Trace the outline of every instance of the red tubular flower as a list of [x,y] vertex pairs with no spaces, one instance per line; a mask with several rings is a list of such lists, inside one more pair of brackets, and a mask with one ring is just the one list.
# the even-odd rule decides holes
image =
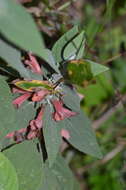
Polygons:
[[39,136],[39,131],[37,130],[30,130],[30,131],[27,135],[27,140],[31,140]]
[[19,93],[23,94],[27,92],[26,91],[15,87],[13,88],[12,89],[12,93]]
[[47,90],[42,90],[35,92],[32,97],[32,101],[34,102],[38,101],[36,102],[41,101],[43,101],[41,100],[45,98],[45,95],[46,97],[49,93],[49,91]]
[[33,55],[29,53],[28,56],[29,54],[29,59],[31,60],[25,60],[24,63],[25,64],[27,65],[29,69],[31,69],[34,73],[41,74],[42,74],[42,71],[39,65],[39,64],[36,59]]
[[40,129],[41,129],[43,124],[42,119],[42,118],[44,111],[44,107],[42,107],[39,112],[36,119],[35,120],[31,120],[29,123],[29,126],[27,128],[23,128],[19,130],[9,133],[5,136],[5,138],[14,139],[15,142],[18,143],[19,143],[26,139],[29,140],[33,139],[37,137],[39,137],[40,133]]
[[14,102],[12,102],[14,106],[15,105],[18,109],[21,105],[21,104],[29,98],[30,98],[31,94],[32,93],[24,93],[24,94],[12,101]]
[[45,97],[46,96],[51,93],[49,92],[50,91],[46,89],[37,91],[35,92],[27,92],[27,91],[16,88],[13,88],[12,91],[14,93],[18,93],[23,94],[17,98],[12,102],[14,106],[15,105],[18,109],[22,104],[22,103],[31,97],[33,102],[37,102],[42,101]]
[[80,100],[83,100],[84,96],[83,94],[79,93],[76,94],[79,96]]
[[44,111],[44,107],[42,107],[38,114],[36,119],[31,121],[30,124],[32,129],[33,128],[34,130],[34,128],[41,129],[42,127],[42,118]]
[[24,139],[23,134],[26,133],[26,128],[22,128],[22,129],[9,133],[4,137],[7,138],[12,139],[17,143],[19,143],[23,141]]
[[26,90],[19,89],[15,87],[13,88],[12,89],[12,93],[18,93],[22,94],[22,95],[15,99],[14,99],[12,103],[14,104],[12,105],[15,105],[18,109],[22,104],[23,102],[27,100],[27,99],[31,97],[31,93],[29,92],[24,91]]
[[65,129],[62,129],[61,132],[61,136],[68,140],[70,137],[69,131]]
[[35,120],[31,120],[27,129],[28,133],[27,131],[27,137],[25,137],[29,140],[33,139],[39,136],[40,130],[41,129],[43,124],[42,119],[43,114],[44,112],[44,108],[42,107],[36,119]]
[[68,109],[63,107],[63,102],[59,100],[53,100],[52,103],[55,109],[55,112],[53,113],[53,117],[55,121],[59,121],[64,119],[67,118],[72,117],[70,116],[74,116],[78,113],[74,112],[73,112]]

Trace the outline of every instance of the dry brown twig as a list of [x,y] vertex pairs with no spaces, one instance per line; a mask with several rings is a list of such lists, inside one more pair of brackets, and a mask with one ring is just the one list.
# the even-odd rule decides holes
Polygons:
[[101,117],[93,122],[93,128],[96,130],[106,121],[119,109],[123,108],[123,103],[126,102],[126,95],[122,96],[124,97],[121,97],[117,103],[118,104],[116,104],[113,106],[103,114],[102,115]]
[[101,165],[105,164],[111,160],[120,152],[124,149],[126,145],[126,141],[122,143],[120,143],[113,149],[107,154],[102,158],[104,159],[98,160],[96,161],[91,164],[88,164],[83,167],[79,168],[76,172],[78,173],[76,174],[81,176],[84,172],[85,172],[92,168],[97,167]]

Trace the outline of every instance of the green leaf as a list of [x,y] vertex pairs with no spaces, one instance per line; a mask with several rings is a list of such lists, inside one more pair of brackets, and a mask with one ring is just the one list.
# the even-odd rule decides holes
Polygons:
[[[16,118],[15,123],[15,128],[10,128],[11,132],[16,131],[14,130],[18,130],[24,128],[25,128],[29,125],[29,121],[30,121],[35,118],[36,114],[36,109],[34,108],[34,104],[31,103],[27,101],[25,101],[21,107],[19,108],[21,109],[16,109],[15,118]],[[5,138],[1,140],[1,147],[2,149],[9,145],[9,144],[14,143],[13,139],[7,139]]]
[[64,96],[62,97],[64,104],[72,110],[75,111],[79,111],[80,109],[80,99],[76,92],[74,88],[73,89],[68,86],[64,85],[63,88]]
[[18,180],[15,169],[9,160],[1,153],[0,154],[0,189],[3,190],[18,190]]
[[44,176],[43,174],[42,187],[38,190],[43,190],[41,189],[48,190],[57,190],[62,189],[60,187],[60,183],[59,185],[57,178],[53,173],[51,169],[49,167],[47,163],[43,168]]
[[77,60],[72,60],[67,63],[67,71],[68,81],[69,79],[71,83],[76,84],[80,86],[84,86],[85,81],[90,81],[93,77],[93,76],[90,64],[87,60],[81,59]]
[[30,120],[34,119],[34,118],[36,114],[36,109],[35,109],[33,104],[27,101],[19,108],[21,109],[17,109],[16,112],[16,120],[17,118],[16,124],[18,127],[18,129],[25,128],[28,126]]
[[98,158],[102,158],[102,155],[99,147],[96,140],[95,134],[92,129],[91,127],[91,123],[88,118],[84,114],[81,110],[80,112],[77,116],[71,117],[68,119],[64,119],[66,120],[61,121],[59,126],[68,130],[70,135],[70,139],[69,137],[68,142],[80,151],[96,157]]
[[38,190],[41,183],[42,177],[42,160],[40,159],[41,155],[37,150],[36,144],[32,141],[28,141],[14,146],[4,151],[4,153],[9,159],[12,162],[16,169],[19,181],[19,190]]
[[103,29],[104,23],[100,23],[102,24],[98,23],[98,21],[96,17],[94,17],[90,16],[86,25],[85,30],[88,43],[88,44],[89,47],[93,47],[93,49],[95,45],[95,41],[97,34],[98,34],[103,31]]
[[[125,66],[123,57],[119,59],[115,61],[114,60],[114,64],[112,72],[112,77],[116,83],[117,87],[118,85],[120,89],[125,89],[126,85],[125,78],[126,80],[126,64]],[[114,87],[115,89],[115,86]]]
[[112,10],[116,0],[107,0],[106,3],[107,8],[106,6],[107,11],[106,9],[106,14],[107,20],[108,18],[111,22],[112,16],[112,15],[114,11]]
[[109,70],[109,68],[105,66],[94,62],[89,60],[85,60],[89,62],[91,69],[91,71],[94,77],[104,72]]
[[10,66],[18,71],[22,77],[29,78],[30,78],[28,71],[26,70],[21,61],[21,57],[20,52],[6,43],[2,40],[0,40],[0,56],[3,60],[7,62],[9,66]]
[[33,52],[37,54],[42,54],[42,50],[44,47],[44,46],[40,33],[39,33],[35,24],[31,16],[25,9],[25,8],[18,3],[17,3],[13,0],[1,0],[0,3],[0,30],[1,32],[6,38],[20,47],[26,50]]
[[70,58],[72,54],[75,58],[75,59],[79,59],[83,57],[84,53],[85,43],[85,33],[83,30],[81,33],[77,35],[78,36],[74,38],[67,46],[64,50],[64,57],[67,61],[69,58],[69,56]]
[[71,83],[76,84],[83,87],[85,82],[87,81],[91,81],[93,78],[94,77],[108,70],[108,67],[106,67],[100,64],[93,62],[89,60],[84,59],[81,59],[77,60],[72,60],[67,63],[67,74],[66,76]]
[[85,43],[84,31],[83,31],[79,34],[78,26],[76,26],[74,27],[62,36],[54,45],[52,51],[56,61],[58,62],[56,63],[59,63],[63,61],[63,59],[66,60],[70,59],[73,55],[75,59],[76,53],[77,55],[76,59],[82,58],[84,49],[84,41]]
[[59,155],[57,158],[57,159],[53,167],[53,172],[57,177],[58,180],[60,184],[60,189],[63,190],[73,190],[74,186],[73,187],[75,179],[74,178],[72,173],[70,169],[67,165],[64,159]]
[[[43,169],[44,171],[43,181],[42,188],[42,189],[47,190],[73,190],[75,189],[74,184],[75,186],[75,180],[73,175],[66,163],[64,159],[59,155],[58,154],[55,164],[51,167],[48,166],[48,161],[45,165]],[[78,185],[78,190],[79,190],[79,186]]]
[[78,183],[75,179],[74,181],[74,185],[72,186],[74,186],[73,190],[79,190],[80,188],[80,186],[79,181]]
[[50,50],[45,48],[42,38],[31,16],[25,9],[25,8],[18,3],[17,3],[13,0],[1,0],[0,3],[0,11],[1,9],[0,16],[0,31],[7,39],[21,48],[22,48],[25,50],[30,51],[36,54],[46,61],[56,72],[60,72],[59,71],[55,63],[55,61]]
[[49,105],[47,106],[46,106],[43,118],[43,130],[45,142],[46,147],[49,161],[49,166],[52,166],[56,159],[59,149],[59,148],[61,144],[61,139],[60,130],[58,126],[58,123],[53,120],[52,117],[50,110],[50,105]]
[[12,96],[8,85],[4,79],[0,76],[0,139],[1,139],[8,133],[14,130],[15,128],[15,110],[12,104]]
[[56,66],[56,62],[53,56],[51,51],[48,49],[43,49],[43,54],[39,56],[41,56],[53,69],[53,70],[57,72],[57,73],[61,73],[60,72],[57,65]]
[[[112,86],[110,80],[111,82],[111,77],[110,72],[105,72],[107,73],[103,73],[95,77],[96,83],[94,84],[92,84],[84,88],[77,87],[79,88],[77,89],[79,93],[83,94],[85,96],[84,100],[85,104],[88,108],[92,106],[96,106],[105,100],[106,99],[111,97],[109,96],[114,96],[114,90]],[[92,99],[92,95],[93,93],[93,97]]]

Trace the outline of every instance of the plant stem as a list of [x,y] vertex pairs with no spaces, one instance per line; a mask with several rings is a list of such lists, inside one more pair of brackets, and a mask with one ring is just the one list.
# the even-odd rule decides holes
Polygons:
[[43,134],[43,132],[42,130],[41,136],[39,138],[40,150],[42,155],[43,161],[44,163],[46,161],[48,156],[47,157],[46,145],[45,147],[45,142]]

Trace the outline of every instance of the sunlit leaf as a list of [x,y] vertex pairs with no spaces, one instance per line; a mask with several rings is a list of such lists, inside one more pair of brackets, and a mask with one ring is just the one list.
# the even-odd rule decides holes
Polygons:
[[38,190],[41,183],[42,177],[42,166],[41,153],[39,153],[37,149],[36,144],[31,141],[27,142],[25,142],[14,146],[9,149],[7,149],[4,153],[9,159],[13,164],[16,169],[19,181],[19,190],[29,190],[27,189],[34,190]]
[[18,182],[17,175],[15,169],[11,163],[4,155],[5,154],[0,153],[0,189],[3,190],[16,190],[20,189],[18,187]]

